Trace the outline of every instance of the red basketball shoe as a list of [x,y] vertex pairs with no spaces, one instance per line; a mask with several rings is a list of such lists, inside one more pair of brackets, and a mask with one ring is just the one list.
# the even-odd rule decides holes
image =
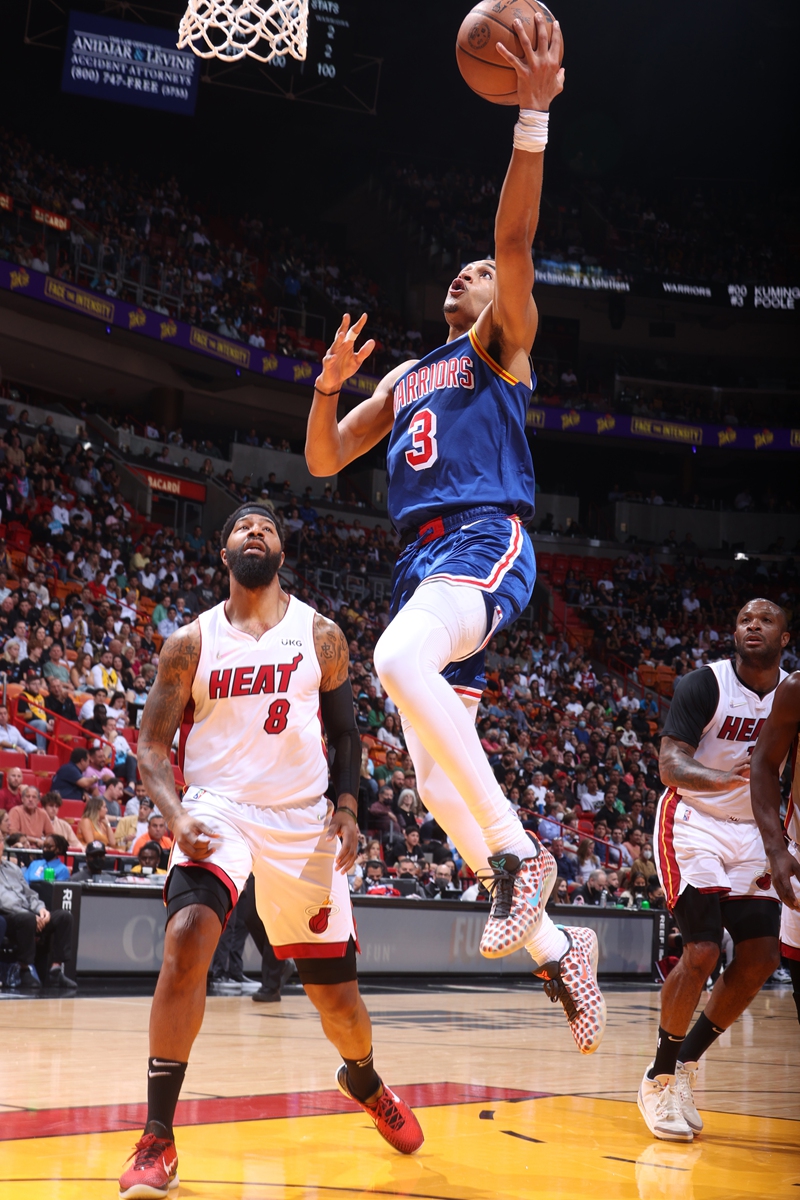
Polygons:
[[358,1104],[371,1118],[382,1137],[394,1148],[404,1154],[412,1154],[422,1146],[424,1138],[420,1125],[411,1109],[386,1085],[382,1083],[382,1091],[376,1103],[371,1105],[363,1102],[351,1092],[348,1081],[346,1064],[342,1064],[336,1075],[336,1082],[339,1089],[344,1095]]
[[143,1200],[147,1198],[166,1198],[171,1190],[178,1187],[179,1181],[177,1173],[178,1157],[173,1139],[160,1139],[154,1134],[145,1133],[137,1143],[131,1156],[132,1163],[119,1179],[119,1200]]

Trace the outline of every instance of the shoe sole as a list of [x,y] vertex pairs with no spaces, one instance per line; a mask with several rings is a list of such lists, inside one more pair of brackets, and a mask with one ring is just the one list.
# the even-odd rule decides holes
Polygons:
[[640,1112],[649,1130],[653,1136],[660,1140],[682,1143],[689,1143],[693,1141],[693,1134],[690,1128],[687,1136],[682,1134],[677,1135],[659,1131],[649,1120],[643,1100],[640,1088],[637,1098],[637,1104]]
[[119,1200],[164,1200],[172,1190],[178,1188],[180,1181],[177,1175],[169,1183],[166,1190],[162,1188],[157,1188],[144,1184],[136,1184],[124,1191],[119,1190]]

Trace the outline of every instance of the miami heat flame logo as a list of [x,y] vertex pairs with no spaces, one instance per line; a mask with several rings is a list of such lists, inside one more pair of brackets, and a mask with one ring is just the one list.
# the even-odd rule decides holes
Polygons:
[[331,903],[329,895],[322,906],[314,906],[305,909],[305,913],[309,917],[308,926],[312,933],[319,934],[324,933],[328,928],[330,916],[339,912],[339,908]]

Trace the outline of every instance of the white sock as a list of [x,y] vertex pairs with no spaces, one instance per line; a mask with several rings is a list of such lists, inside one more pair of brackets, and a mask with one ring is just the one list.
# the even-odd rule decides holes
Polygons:
[[467,713],[459,697],[440,673],[448,663],[468,658],[484,640],[487,630],[487,614],[482,594],[478,588],[435,581],[422,586],[390,624],[375,647],[374,662],[379,677],[404,719],[415,731],[418,743],[443,771],[461,805],[465,805],[478,824],[490,853],[513,853],[521,858],[534,857],[536,850],[498,784],[486,758],[471,716]]
[[552,920],[545,912],[535,934],[525,948],[533,960],[536,968],[551,962],[560,960],[569,948],[569,941],[565,933]]

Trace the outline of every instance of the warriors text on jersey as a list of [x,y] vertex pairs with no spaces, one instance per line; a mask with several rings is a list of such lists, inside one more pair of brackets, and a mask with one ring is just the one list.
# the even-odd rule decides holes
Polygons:
[[220,794],[236,802],[264,807],[300,806],[319,801],[327,787],[328,770],[319,715],[320,669],[313,636],[314,609],[291,597],[282,621],[257,639],[231,626],[222,603],[200,615],[201,652],[181,735],[181,760],[186,783]]
[[525,431],[531,389],[497,364],[481,345],[474,329],[429,353],[399,378],[393,388],[394,422],[387,455],[389,513],[395,527],[402,531],[450,511],[490,504],[517,514],[525,523],[534,515],[535,493],[533,466]]
[[[748,764],[761,729],[772,708],[775,689],[761,697],[740,681],[731,660],[724,660],[696,670],[679,681],[663,731],[664,735],[697,748],[694,758],[705,767],[730,773]],[[680,797],[691,807],[716,818],[753,822],[749,779],[744,778],[725,791],[694,791],[684,784],[680,789]],[[778,683],[787,675],[781,670]]]

